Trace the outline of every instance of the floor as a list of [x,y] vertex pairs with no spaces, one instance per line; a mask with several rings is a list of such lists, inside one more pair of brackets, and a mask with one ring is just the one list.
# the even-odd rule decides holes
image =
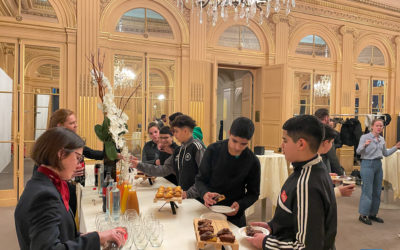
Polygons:
[[[358,221],[358,203],[360,195],[360,189],[358,186],[352,197],[346,198],[339,198],[337,202],[338,204],[338,233],[336,239],[336,250],[343,250],[377,249],[388,250],[398,250],[400,245],[400,200],[394,203],[399,209],[380,209],[379,216],[385,220],[384,224],[375,223],[371,226],[365,225]],[[2,245],[1,249],[6,249],[10,250],[19,249],[15,229],[13,215],[14,207],[0,208],[0,241]],[[261,215],[259,212],[249,216],[248,221],[258,221]],[[267,209],[267,217],[271,215],[271,210]],[[257,203],[258,211],[260,211],[260,205]],[[271,205],[267,203],[267,208]]]

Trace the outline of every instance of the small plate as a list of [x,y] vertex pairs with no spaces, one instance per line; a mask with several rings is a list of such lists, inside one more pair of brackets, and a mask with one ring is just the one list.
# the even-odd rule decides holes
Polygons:
[[224,214],[219,213],[209,212],[207,213],[205,213],[200,216],[201,219],[219,220],[225,220],[226,222],[227,218]]
[[[269,235],[269,231],[265,228],[256,226],[252,226],[252,228],[256,229],[254,230],[259,230],[263,232],[265,235]],[[246,227],[243,227],[239,229],[239,234],[244,237],[248,238],[252,238],[251,237],[246,235]]]
[[228,206],[218,205],[213,205],[215,206],[211,206],[210,208],[213,212],[220,213],[230,213],[235,211],[234,209]]

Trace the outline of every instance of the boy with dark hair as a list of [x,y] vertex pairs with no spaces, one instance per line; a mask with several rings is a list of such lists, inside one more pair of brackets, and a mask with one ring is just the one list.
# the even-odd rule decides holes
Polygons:
[[172,114],[168,117],[169,121],[170,126],[171,124],[177,116],[183,115],[184,114],[180,112],[176,112]]
[[145,173],[152,176],[166,176],[172,173],[176,175],[178,183],[183,188],[182,198],[199,198],[198,193],[195,187],[195,176],[197,175],[199,166],[204,154],[205,149],[199,140],[193,139],[192,135],[193,129],[196,125],[196,122],[190,117],[186,115],[181,115],[176,117],[171,124],[172,129],[175,137],[181,144],[164,163],[164,165],[157,166],[140,162],[135,157],[132,161],[132,166]]
[[[203,141],[203,133],[200,127],[196,126],[193,128],[192,135],[194,139],[198,139],[203,145],[205,148],[205,145]],[[180,112],[176,112],[169,116],[169,120],[170,126],[175,119],[175,118],[181,115],[184,115]]]
[[293,249],[328,250],[333,248],[337,229],[337,211],[335,198],[331,179],[317,152],[321,142],[324,137],[324,131],[321,123],[315,117],[308,115],[304,115],[288,119],[283,126],[283,136],[282,149],[285,155],[286,160],[292,163],[294,171],[288,178],[282,188],[281,193],[278,198],[278,205],[273,218],[269,223],[259,222],[252,223],[252,225],[261,226],[269,230],[271,235],[257,234],[252,238],[247,238],[254,246],[264,249]]
[[[336,131],[329,125],[323,124],[325,133],[325,137],[321,143],[318,152],[321,156],[322,160],[327,168],[328,172],[332,176],[336,176],[337,174],[331,172],[330,166],[330,162],[327,156],[327,154],[333,146],[333,143],[336,136]],[[350,197],[355,189],[355,184],[350,184],[352,185],[341,185],[334,188],[335,196],[336,197]]]
[[324,108],[319,108],[321,109],[316,110],[314,115],[319,119],[322,123],[330,125],[329,124],[330,120],[329,113],[328,109]]
[[239,227],[246,226],[245,210],[253,204],[258,198],[260,191],[260,164],[258,159],[248,147],[249,141],[253,135],[254,131],[254,124],[249,118],[241,117],[233,121],[229,134],[229,139],[211,144],[206,151],[200,166],[199,173],[196,177],[196,186],[206,206],[212,206],[218,202],[214,199],[224,194],[225,198],[217,204],[229,206],[235,211],[225,214],[228,216],[228,220]]
[[[165,126],[160,129],[158,148],[160,152],[159,159],[157,160],[155,165],[164,165],[164,163],[173,153],[175,149],[179,147],[173,140],[173,134],[169,126]],[[166,179],[176,185],[178,185],[177,179],[175,175],[174,174],[170,174],[170,175],[163,177]]]

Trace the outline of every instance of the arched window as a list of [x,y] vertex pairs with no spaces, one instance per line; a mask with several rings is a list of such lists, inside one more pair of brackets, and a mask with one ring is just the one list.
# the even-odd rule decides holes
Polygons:
[[219,40],[218,44],[221,46],[236,48],[241,49],[257,50],[261,50],[260,43],[255,33],[249,28],[245,26],[241,25],[236,25],[230,27],[226,29],[220,37]]
[[120,19],[116,27],[116,32],[123,32],[135,34],[141,34],[146,38],[150,36],[169,39],[173,39],[174,37],[172,30],[169,24],[165,18],[158,13],[152,10],[143,8],[137,8],[129,11],[124,14]]
[[296,49],[296,54],[300,54],[314,56],[329,58],[330,56],[330,51],[329,47],[323,38],[320,37],[316,35],[308,35],[301,39]]
[[375,46],[371,45],[366,47],[361,51],[361,52],[358,57],[358,62],[372,65],[377,65],[384,66],[385,64],[385,59],[383,54],[380,49]]

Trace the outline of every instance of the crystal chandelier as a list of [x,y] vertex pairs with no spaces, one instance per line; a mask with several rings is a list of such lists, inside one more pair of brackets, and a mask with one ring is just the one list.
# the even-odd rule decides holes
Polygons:
[[123,60],[118,60],[115,65],[114,68],[114,87],[123,87],[121,88],[128,87],[133,87],[133,82],[136,76],[134,72],[133,72],[129,69],[125,67]]
[[315,96],[320,97],[327,97],[330,95],[331,85],[330,76],[328,75],[322,75],[317,83],[314,84],[314,92]]
[[177,0],[177,6],[182,10],[185,5],[190,6],[192,11],[197,9],[200,23],[203,23],[203,12],[206,8],[207,15],[212,21],[212,25],[215,26],[219,16],[225,21],[227,21],[229,17],[229,13],[232,9],[234,13],[234,20],[242,19],[246,19],[247,24],[249,23],[249,19],[256,17],[257,10],[259,12],[258,19],[260,26],[266,18],[267,21],[272,9],[276,13],[284,9],[287,16],[295,6],[295,0]]

